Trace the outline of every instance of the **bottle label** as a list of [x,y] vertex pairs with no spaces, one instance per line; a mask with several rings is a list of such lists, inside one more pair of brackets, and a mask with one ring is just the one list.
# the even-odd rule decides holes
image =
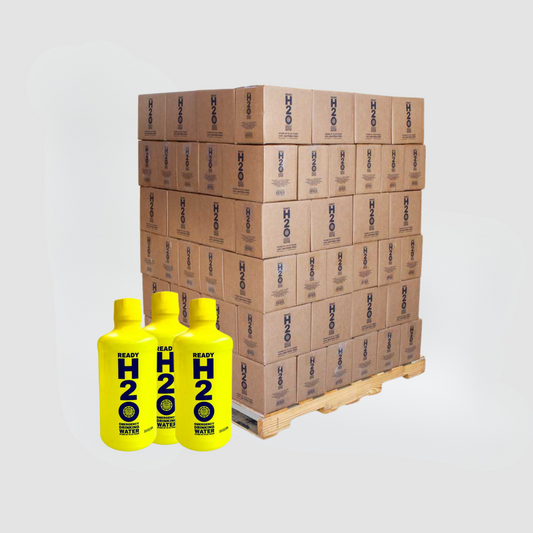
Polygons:
[[195,419],[194,426],[194,433],[199,436],[204,435],[215,435],[215,425],[212,420],[215,414],[215,409],[213,404],[212,385],[211,380],[215,379],[215,366],[214,353],[207,352],[203,353],[193,352],[193,379],[195,383],[195,388],[200,390],[195,397],[194,415]]
[[175,402],[174,395],[175,391],[174,384],[174,352],[172,346],[159,346],[157,352],[157,378],[158,382],[157,399],[156,405],[157,409],[157,429],[162,430],[175,428]]
[[140,411],[137,401],[138,397],[136,393],[137,385],[137,381],[139,377],[139,353],[118,353],[118,366],[117,364],[119,384],[120,388],[125,390],[120,395],[120,402],[118,413],[120,418],[119,425],[119,435],[139,435],[139,423],[138,419]]

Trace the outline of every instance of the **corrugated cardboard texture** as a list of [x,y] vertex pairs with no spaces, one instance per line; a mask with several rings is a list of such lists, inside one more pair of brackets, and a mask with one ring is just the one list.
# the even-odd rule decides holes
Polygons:
[[400,365],[400,346],[401,328],[400,326],[396,326],[378,332],[378,343],[377,366],[377,373],[387,371]]
[[315,200],[311,200],[311,251],[315,251],[349,245],[353,243],[352,238],[352,229],[353,225],[352,210],[352,197],[339,197],[337,198],[331,198]]
[[155,276],[159,271],[159,267],[158,260],[159,256],[158,247],[159,241],[162,237],[147,232],[141,231],[140,234],[141,239],[140,243],[141,255],[141,273],[151,276]]
[[[237,310],[237,306],[219,299],[215,299],[216,302],[216,328],[223,333],[231,337],[233,341],[233,350],[236,351],[238,346]],[[201,294],[200,297],[214,299],[210,295]]]
[[351,317],[352,321],[351,336],[355,337],[385,328],[386,324],[387,298],[387,287],[375,287],[354,292],[352,295],[352,308]]
[[352,93],[342,92],[320,91],[313,90],[312,142],[319,144],[346,144],[354,142],[354,116],[353,111],[354,99]]
[[298,200],[325,198],[329,195],[329,150],[327,146],[323,145],[314,145],[310,146],[298,146]]
[[408,235],[416,235],[421,233],[421,191],[405,191],[405,192],[390,193],[390,216],[389,237],[392,238]]
[[199,242],[200,224],[199,195],[179,192],[169,191],[168,196],[169,227],[168,232],[169,236],[176,238],[195,242]]
[[290,406],[296,404],[296,357],[279,362],[265,366],[265,414],[267,414]]
[[381,192],[382,186],[382,149],[381,145],[357,145],[356,160],[356,172],[355,189],[357,194],[362,194],[377,193]]
[[198,192],[199,188],[199,152],[198,143],[194,142],[183,142],[181,143],[175,143],[177,147],[177,176],[178,190],[186,192]]
[[177,190],[178,189],[177,176],[177,143],[173,142],[157,142],[154,153],[156,161],[157,178],[156,182],[156,186],[161,188]]
[[352,381],[356,381],[367,378],[377,373],[377,355],[378,335],[377,331],[372,333],[354,338],[352,341],[353,356]]
[[326,289],[328,298],[353,292],[353,273],[354,269],[353,254],[353,246],[349,246],[326,250],[327,258],[327,276]]
[[415,235],[417,236],[403,237],[402,246],[401,281],[405,280],[419,278],[421,277],[422,259],[423,239],[422,235]]
[[166,126],[166,96],[164,92],[159,94],[139,95],[138,102],[138,138],[145,140],[165,140]]
[[177,141],[197,141],[196,106],[196,91],[190,91],[186,92],[166,93],[166,139]]
[[204,195],[199,195],[199,206],[200,214],[199,218],[200,226],[200,243],[205,245],[230,251],[235,251],[235,201],[228,199]]
[[140,192],[140,230],[147,231],[155,234],[167,236],[167,191],[159,189],[145,187],[141,187]]
[[351,195],[355,193],[356,157],[356,145],[333,145],[329,146],[328,154],[329,168],[329,196],[331,197]]
[[354,290],[358,290],[377,286],[378,282],[378,241],[373,242],[354,244]]
[[349,385],[352,381],[353,351],[352,340],[333,345],[327,348],[326,390],[328,391],[340,388]]
[[155,141],[139,141],[138,146],[138,181],[139,185],[148,187],[157,186],[158,175],[157,166],[157,160],[155,156],[155,151],[159,143]]
[[157,277],[171,283],[179,283],[179,241],[173,238],[160,236],[158,239],[157,250],[157,254],[158,258],[157,263]]
[[185,241],[179,241],[179,285],[184,288],[198,292],[200,289],[200,254],[199,245],[197,244]]
[[197,115],[197,140],[203,142],[210,142],[231,143],[235,142],[235,89],[223,89],[221,90],[207,90],[197,91],[196,97]]
[[219,299],[224,299],[223,268],[223,250],[205,246],[200,246],[200,291],[212,298]]
[[426,149],[425,145],[407,145],[405,148],[405,157],[404,190],[420,190],[425,188],[426,164]]
[[392,97],[360,94],[354,94],[354,101],[355,139],[355,143],[362,143],[391,144],[391,113]]
[[391,239],[379,241],[378,285],[380,286],[387,285],[401,281],[402,244],[403,239],[399,238],[395,239]]
[[325,348],[305,354],[297,356],[297,402],[299,402],[319,396],[326,392],[326,349]]
[[354,243],[368,242],[385,239],[389,237],[388,225],[389,219],[389,194],[377,193],[378,194],[358,195],[354,196],[354,228]]
[[264,413],[265,409],[265,374],[264,366],[248,359],[242,357],[233,353],[232,382],[232,396],[233,400],[259,413]]
[[405,156],[405,146],[401,145],[382,145],[382,179],[381,188],[382,192],[394,192],[404,190]]
[[414,279],[387,286],[387,327],[391,327],[396,325],[419,319],[419,307],[420,279]]
[[171,287],[172,292],[178,293],[180,297],[180,317],[179,319],[182,324],[188,327],[190,326],[189,317],[189,305],[191,300],[195,299],[200,297],[200,293],[185,288],[178,285],[172,284]]
[[323,250],[322,251],[312,252],[297,255],[297,304],[299,305],[325,299],[327,296],[327,251]]
[[400,364],[406,364],[421,358],[421,353],[422,319],[417,321],[409,322],[401,326],[400,360]]
[[311,303],[311,350],[315,350],[348,340],[350,336],[351,302],[351,295],[344,295],[317,302]]
[[198,147],[199,153],[199,192],[205,194],[219,196],[223,196],[223,147],[226,145],[214,143],[199,143]]
[[392,144],[424,144],[424,99],[420,98],[414,98],[394,97],[392,100]]
[[151,276],[144,275],[142,276],[143,290],[143,311],[144,315],[151,317],[152,294],[156,292],[166,291],[170,291],[170,283],[163,281]]

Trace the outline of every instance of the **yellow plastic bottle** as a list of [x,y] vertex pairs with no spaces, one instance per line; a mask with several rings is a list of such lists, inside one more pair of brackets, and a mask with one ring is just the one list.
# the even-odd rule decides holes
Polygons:
[[224,446],[231,438],[232,392],[232,355],[233,341],[230,337],[218,331],[216,327],[216,301],[208,298],[191,299],[189,310],[190,330],[175,338],[174,347],[176,358],[176,435],[179,443],[192,450],[201,451],[210,451]]
[[114,301],[114,315],[115,329],[98,339],[100,406],[100,431],[103,442],[111,448],[122,451],[135,451],[146,447],[154,441],[156,434],[156,361],[157,339],[141,329],[141,305],[139,300],[127,298]]
[[157,430],[154,444],[173,444],[177,443],[175,424],[175,361],[173,343],[176,337],[189,329],[179,322],[180,299],[178,293],[164,291],[152,293],[152,323],[143,328],[158,339],[157,357],[157,397],[156,402]]

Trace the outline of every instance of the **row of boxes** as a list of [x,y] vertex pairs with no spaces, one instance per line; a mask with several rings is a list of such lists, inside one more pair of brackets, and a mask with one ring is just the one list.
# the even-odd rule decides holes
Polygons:
[[426,151],[424,145],[315,145],[305,146],[283,145],[238,145],[186,142],[147,141],[139,141],[138,159],[139,185],[195,193],[199,193],[264,203],[292,200],[304,200],[348,195],[423,189],[425,185],[425,165]]
[[421,234],[421,191],[413,191],[370,194],[302,201],[294,201],[265,204],[221,198],[204,195],[142,187],[140,201],[140,230],[206,245],[249,256],[264,259],[341,247],[354,244]]
[[322,91],[266,86],[251,86],[234,89],[209,90],[139,95],[139,114],[138,139],[216,142],[244,144],[343,144],[358,143],[381,144],[424,144],[424,100],[420,98],[410,98],[357,94],[345,92]]
[[326,250],[263,260],[249,257],[198,244],[157,235],[141,231],[141,273],[214,297],[231,302],[262,312],[267,312],[313,302],[363,289],[387,285],[421,277],[423,237],[418,235],[359,244]]

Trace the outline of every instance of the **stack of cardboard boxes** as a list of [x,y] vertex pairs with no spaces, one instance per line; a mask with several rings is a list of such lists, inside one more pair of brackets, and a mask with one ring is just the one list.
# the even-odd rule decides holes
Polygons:
[[139,96],[139,183],[141,187],[141,263],[146,321],[150,316],[151,293],[167,289],[180,293],[182,322],[188,326],[188,304],[195,297],[216,298],[219,329],[234,338],[233,391],[234,401],[261,414],[267,414],[420,358],[421,322],[418,315],[422,248],[421,223],[421,191],[425,183],[424,100],[348,93],[256,86],[235,89],[146,95]]

